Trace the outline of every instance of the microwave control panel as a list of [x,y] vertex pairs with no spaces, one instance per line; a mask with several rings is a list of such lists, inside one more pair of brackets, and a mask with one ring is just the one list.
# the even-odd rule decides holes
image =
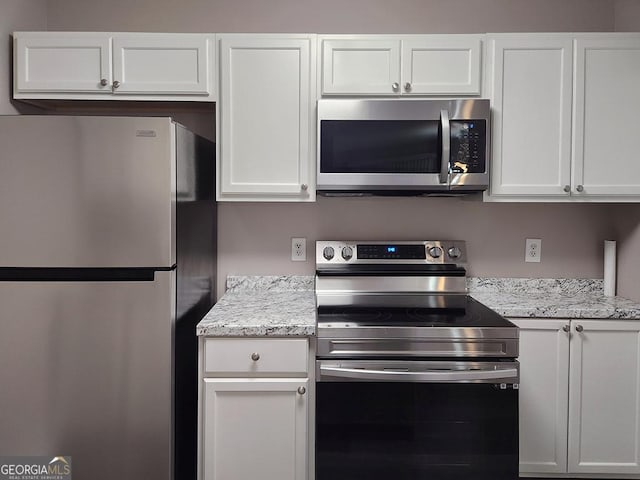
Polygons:
[[450,120],[451,136],[451,172],[456,173],[486,173],[486,120]]

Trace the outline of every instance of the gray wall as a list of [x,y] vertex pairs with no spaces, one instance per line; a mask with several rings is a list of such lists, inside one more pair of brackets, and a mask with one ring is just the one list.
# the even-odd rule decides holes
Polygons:
[[[386,199],[349,199],[323,198],[314,204],[220,204],[219,231],[219,285],[228,274],[280,274],[313,272],[313,240],[333,238],[373,239],[450,238],[465,239],[469,242],[470,274],[477,275],[550,277],[602,277],[602,241],[609,238],[618,239],[621,258],[635,258],[640,250],[640,235],[636,227],[640,220],[637,206],[530,204],[491,204],[453,199],[408,198]],[[47,23],[50,30],[144,31],[378,33],[458,33],[524,31],[593,31],[638,30],[638,0],[435,0],[325,0],[321,2],[309,0],[112,0],[108,2],[93,0],[47,0]],[[291,236],[306,236],[309,242],[309,261],[297,264],[289,260]],[[526,237],[543,238],[541,264],[524,264],[524,241]],[[621,270],[620,291],[633,293],[631,286],[639,278],[635,272]],[[200,130],[212,131],[213,111],[210,125],[199,125]]]

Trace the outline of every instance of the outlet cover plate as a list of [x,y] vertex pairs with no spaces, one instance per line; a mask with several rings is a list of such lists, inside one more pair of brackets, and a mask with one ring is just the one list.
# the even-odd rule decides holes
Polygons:
[[525,262],[530,262],[539,263],[541,260],[541,239],[531,239],[527,238],[525,244]]
[[300,237],[296,237],[291,239],[291,261],[306,261],[306,238]]

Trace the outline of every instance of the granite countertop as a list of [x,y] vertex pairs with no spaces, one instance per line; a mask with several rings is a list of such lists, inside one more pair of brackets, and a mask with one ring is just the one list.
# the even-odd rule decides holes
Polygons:
[[[227,291],[217,303],[197,326],[197,336],[313,336],[316,332],[316,312],[313,276],[230,276],[227,280]],[[545,318],[640,319],[640,303],[620,297],[604,297],[602,279],[532,279],[510,278],[476,278],[468,278],[467,284],[470,295],[502,315],[511,318]]]
[[468,282],[469,293],[476,299],[506,317],[515,318],[548,318],[619,319],[640,319],[640,303],[621,297],[608,297],[603,295],[603,279],[505,279],[471,278]]
[[314,336],[316,329],[316,310],[313,277],[291,276],[261,276],[259,277],[228,277],[227,282],[227,291],[197,326],[197,336]]

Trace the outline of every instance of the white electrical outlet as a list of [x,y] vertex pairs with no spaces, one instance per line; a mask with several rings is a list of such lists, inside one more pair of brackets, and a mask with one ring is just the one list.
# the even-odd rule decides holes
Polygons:
[[541,260],[541,245],[542,239],[526,239],[525,246],[525,262],[534,262],[539,263]]
[[306,261],[306,238],[291,238],[291,261]]

